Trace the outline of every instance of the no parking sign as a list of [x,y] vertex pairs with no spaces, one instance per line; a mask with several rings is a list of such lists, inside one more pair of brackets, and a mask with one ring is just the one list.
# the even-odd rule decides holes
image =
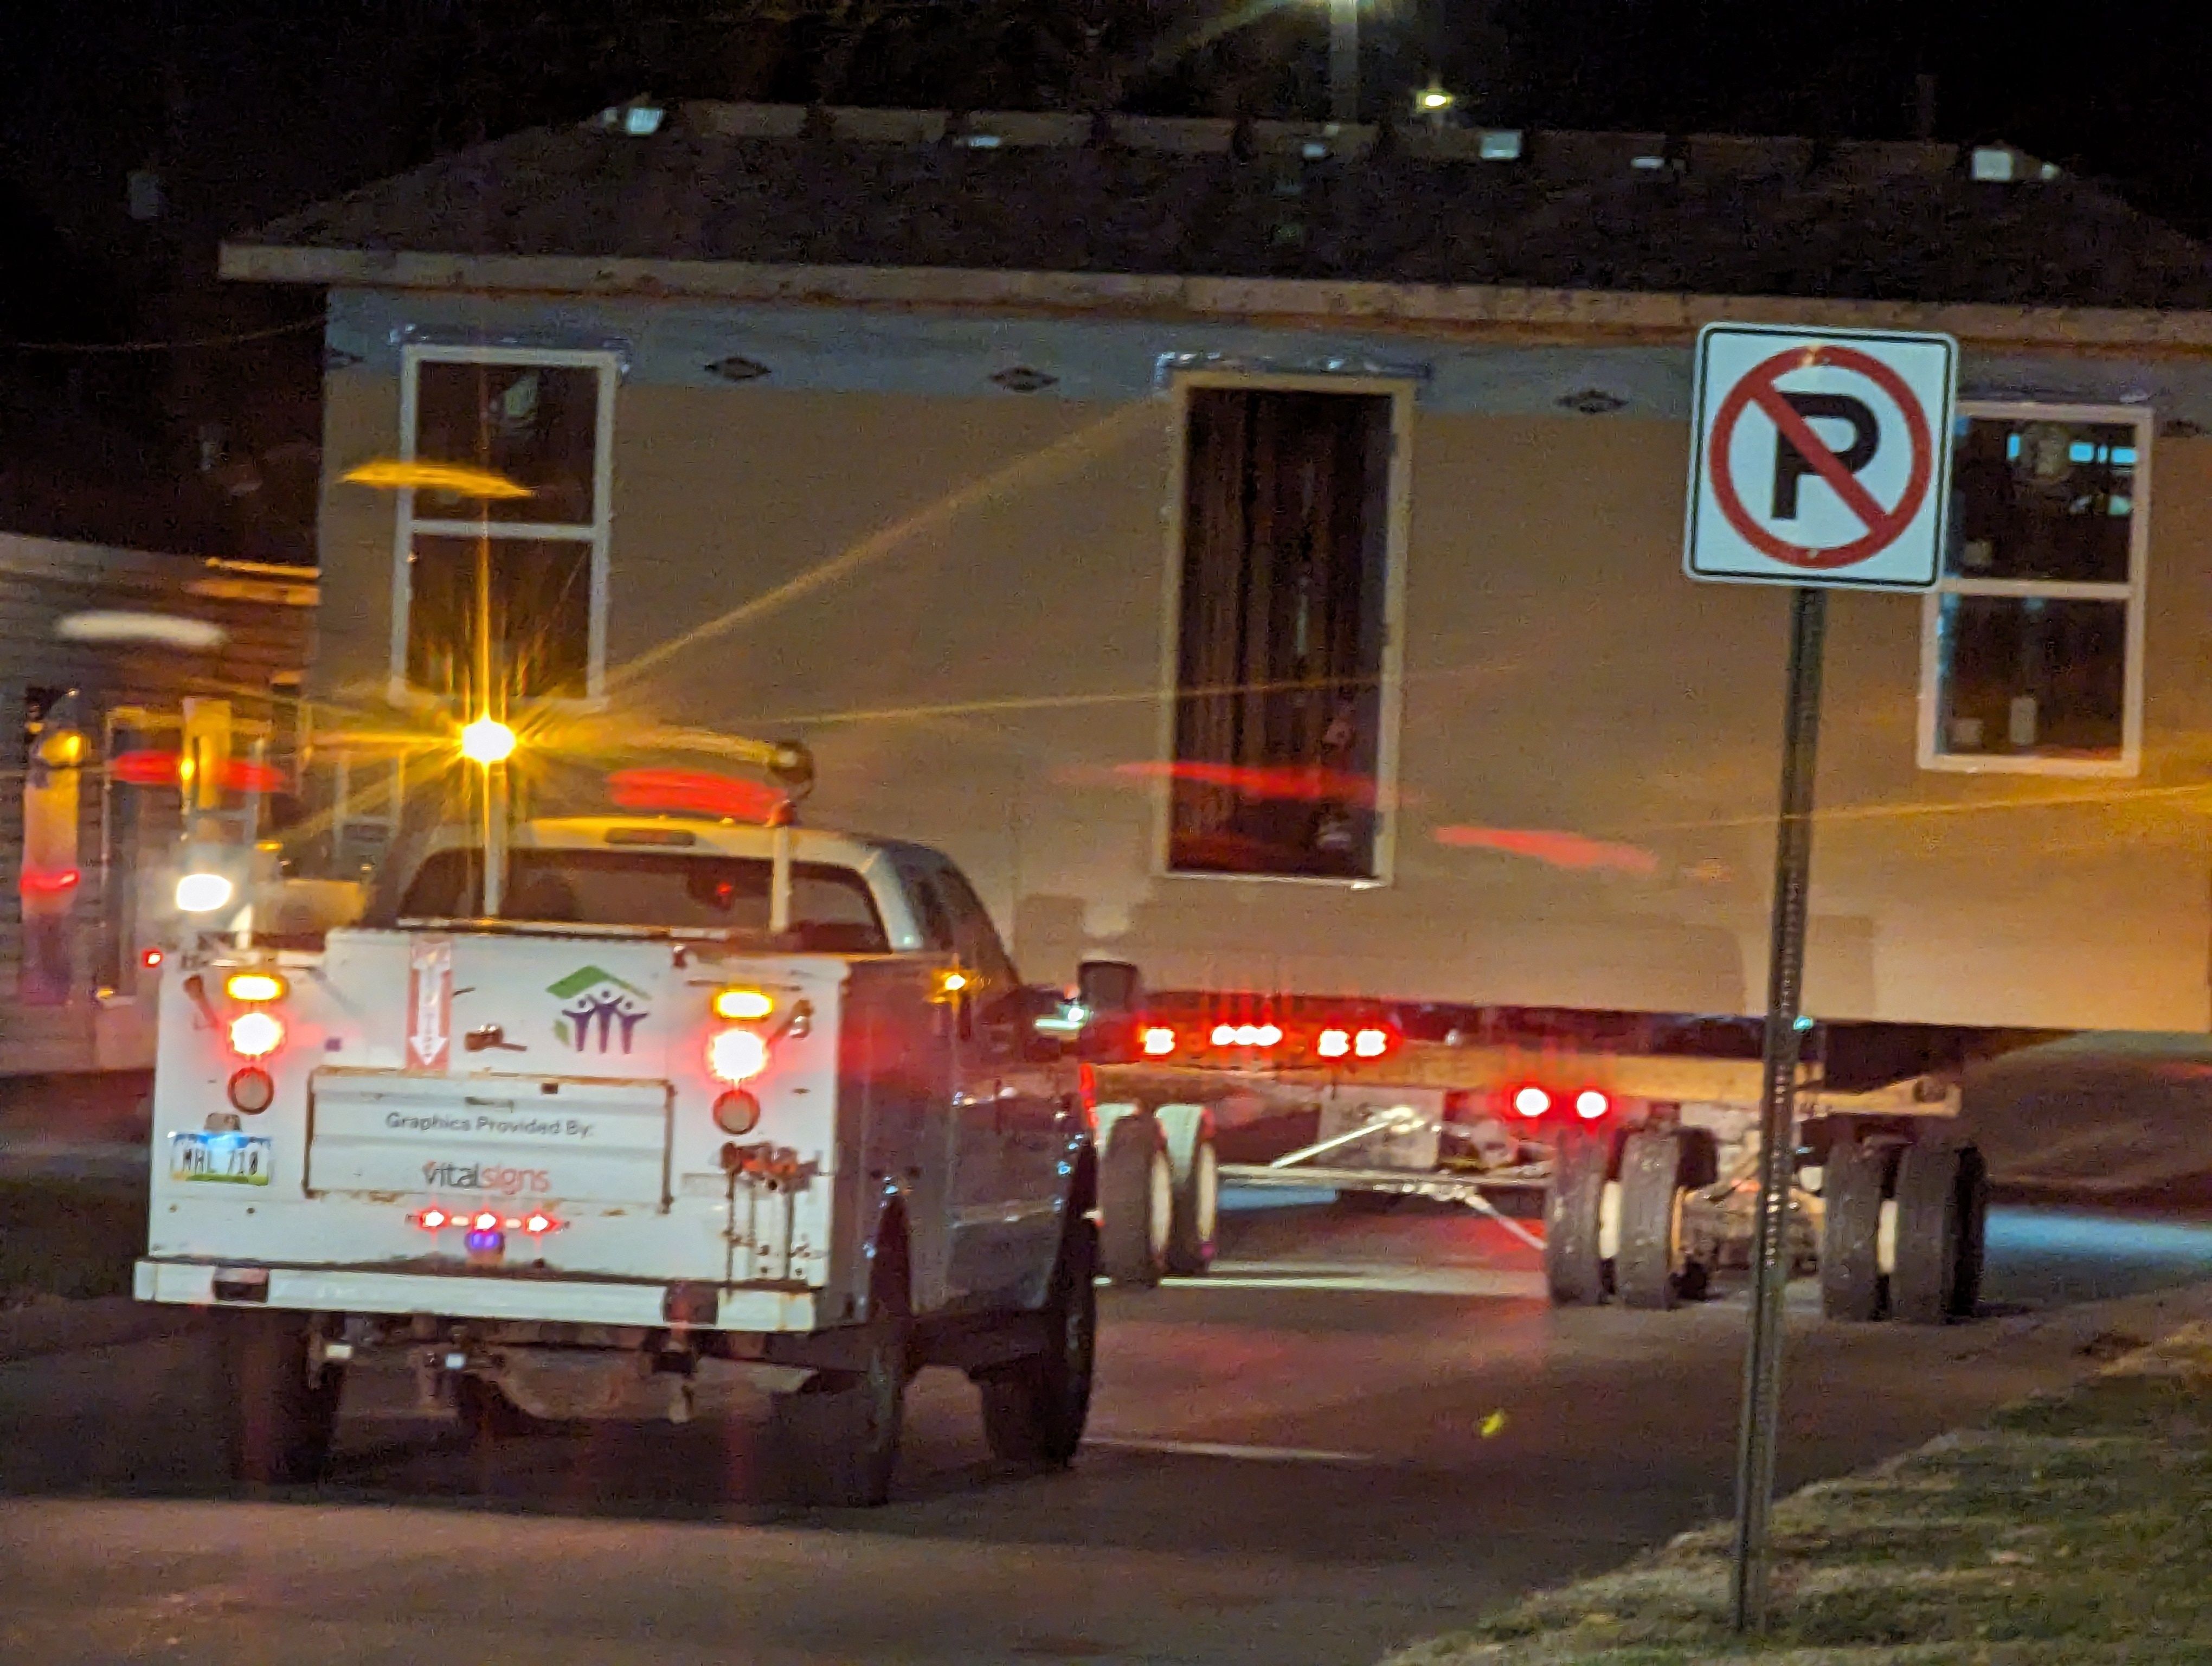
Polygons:
[[1957,346],[1948,335],[1826,331],[1718,324],[1699,333],[1684,566],[1693,579],[1836,587],[1928,589],[1936,581],[1943,544]]

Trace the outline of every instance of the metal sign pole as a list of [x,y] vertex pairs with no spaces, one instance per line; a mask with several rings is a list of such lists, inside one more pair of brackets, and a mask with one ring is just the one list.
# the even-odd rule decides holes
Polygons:
[[1795,1146],[1795,1103],[1800,1034],[1798,1027],[1810,871],[1812,822],[1826,601],[1826,589],[1801,586],[1793,592],[1792,629],[1771,928],[1760,1127],[1759,1195],[1753,1249],[1753,1298],[1741,1414],[1732,1579],[1732,1621],[1737,1633],[1765,1630],[1768,1608],[1767,1537],[1776,1464],[1785,1291],[1790,1265],[1788,1230]]

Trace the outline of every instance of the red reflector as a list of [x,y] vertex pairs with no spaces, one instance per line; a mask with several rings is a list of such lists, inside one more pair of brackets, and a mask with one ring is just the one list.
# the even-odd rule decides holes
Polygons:
[[21,873],[20,883],[21,891],[27,895],[60,895],[73,890],[81,883],[82,876],[80,870],[72,868],[27,870]]
[[1518,1089],[1512,1096],[1511,1103],[1513,1110],[1521,1116],[1532,1120],[1546,1115],[1552,1108],[1552,1095],[1541,1086],[1529,1085]]
[[149,970],[158,969],[163,963],[165,958],[162,950],[150,947],[143,951],[140,959],[141,966]]

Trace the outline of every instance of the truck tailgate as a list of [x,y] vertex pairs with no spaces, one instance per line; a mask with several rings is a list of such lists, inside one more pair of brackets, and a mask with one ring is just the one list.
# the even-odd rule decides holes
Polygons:
[[565,1078],[450,1078],[324,1068],[311,1079],[305,1189],[310,1194],[428,1194],[434,1197],[486,1195],[521,1201],[556,1196],[568,1201],[667,1206],[671,1087],[667,1082]]

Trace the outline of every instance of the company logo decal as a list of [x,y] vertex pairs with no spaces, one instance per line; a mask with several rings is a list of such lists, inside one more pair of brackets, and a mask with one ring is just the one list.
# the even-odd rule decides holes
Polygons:
[[630,1054],[635,1027],[649,1015],[645,991],[597,966],[588,965],[548,987],[548,992],[566,1004],[553,1026],[556,1037],[578,1052]]
[[435,1189],[478,1190],[501,1195],[543,1194],[550,1190],[550,1171],[477,1163],[461,1164],[433,1160],[422,1165],[425,1186]]

